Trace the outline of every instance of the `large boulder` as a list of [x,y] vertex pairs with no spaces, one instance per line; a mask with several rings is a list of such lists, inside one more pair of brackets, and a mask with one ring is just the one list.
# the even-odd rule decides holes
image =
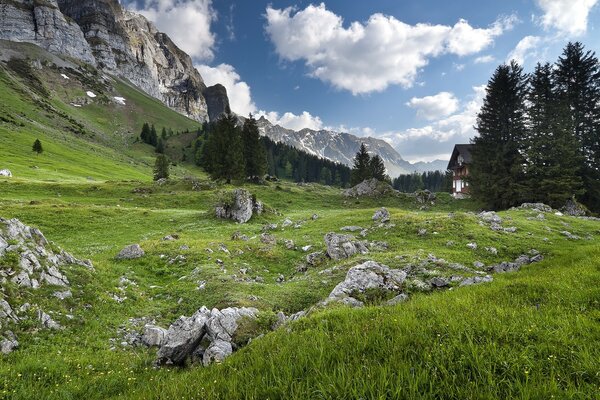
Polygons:
[[324,238],[327,249],[327,255],[334,260],[339,260],[347,258],[359,253],[364,254],[369,253],[365,243],[361,241],[356,241],[354,236],[350,235],[344,235],[331,232],[326,234]]
[[380,181],[374,178],[366,180],[351,188],[343,191],[343,195],[347,197],[375,197],[380,196],[391,193],[395,193],[395,190],[388,183]]
[[164,343],[160,348],[157,355],[157,364],[170,364],[179,365],[183,364],[186,360],[198,346],[204,335],[206,330],[206,323],[209,319],[212,313],[205,307],[204,306],[190,317],[180,316],[168,329]]
[[116,257],[116,259],[120,260],[131,259],[135,259],[143,257],[145,254],[144,250],[143,250],[139,244],[132,244],[122,249]]
[[339,301],[352,305],[357,305],[358,300],[351,296],[356,292],[363,293],[370,289],[379,289],[392,292],[399,292],[407,275],[403,270],[391,269],[387,266],[373,261],[368,261],[351,268],[350,268],[344,280],[335,287],[330,294],[326,302]]
[[230,219],[240,223],[245,223],[250,220],[254,212],[260,214],[264,207],[261,202],[256,199],[250,192],[244,189],[235,189],[235,190],[222,197],[215,208],[216,217],[223,219]]
[[384,223],[389,222],[390,220],[390,215],[388,210],[384,207],[380,208],[382,209],[377,210],[374,214],[372,218],[372,220],[376,222],[378,221]]

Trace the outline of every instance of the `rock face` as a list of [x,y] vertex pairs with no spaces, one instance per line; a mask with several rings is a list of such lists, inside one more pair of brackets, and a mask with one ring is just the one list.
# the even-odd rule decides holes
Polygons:
[[198,121],[203,122],[209,120],[209,114],[219,116],[224,105],[228,104],[227,95],[219,89],[209,92],[213,109],[209,109],[203,93],[207,89],[201,76],[194,67],[192,59],[175,45],[167,35],[158,31],[154,25],[141,15],[123,9],[118,0],[11,0],[0,3],[0,39],[33,43],[55,54],[71,57],[92,65],[105,72],[124,78],[176,111]]
[[38,229],[27,226],[16,219],[7,220],[0,218],[0,259],[11,259],[13,263],[0,271],[0,283],[9,280],[22,287],[36,289],[45,284],[56,286],[65,287],[69,285],[69,281],[61,269],[69,265],[79,265],[93,270],[92,264],[88,261],[80,261],[68,253],[62,250],[56,252],[45,237]]
[[562,211],[565,215],[574,216],[585,216],[587,215],[587,211],[585,207],[579,203],[572,199],[571,199],[566,202],[565,206],[561,209]]
[[350,235],[342,235],[331,232],[326,234],[324,238],[327,249],[327,255],[334,260],[339,260],[347,258],[359,253],[364,254],[369,253],[365,242],[360,241],[356,241],[354,236]]
[[228,308],[221,310],[216,309],[210,310],[203,306],[191,317],[181,317],[172,324],[166,332],[166,336],[158,352],[156,363],[159,365],[166,364],[182,365],[193,353],[201,356],[204,365],[208,365],[213,362],[220,362],[234,351],[233,339],[238,327],[239,321],[243,318],[255,319],[259,311],[253,308]]
[[226,88],[222,84],[217,84],[207,88],[203,91],[203,95],[205,99],[207,104],[209,117],[210,121],[215,121],[219,119],[222,115],[230,111],[230,106]]
[[364,181],[357,185],[349,189],[343,190],[343,195],[347,197],[375,197],[396,192],[389,184],[379,181],[376,179],[370,179]]
[[217,217],[223,219],[230,219],[240,223],[245,223],[250,220],[254,212],[260,214],[263,207],[261,203],[254,198],[246,189],[236,189],[228,195],[226,199],[222,199],[216,207],[215,212]]
[[139,244],[132,244],[122,249],[116,257],[116,259],[120,260],[129,259],[135,259],[140,258],[146,254]]
[[351,268],[348,272],[344,280],[333,289],[325,303],[333,301],[341,301],[348,304],[356,306],[362,305],[361,302],[351,297],[353,293],[358,292],[363,293],[369,289],[379,289],[394,292],[399,292],[407,275],[404,271],[400,270],[391,269],[387,266],[373,261],[369,261]]

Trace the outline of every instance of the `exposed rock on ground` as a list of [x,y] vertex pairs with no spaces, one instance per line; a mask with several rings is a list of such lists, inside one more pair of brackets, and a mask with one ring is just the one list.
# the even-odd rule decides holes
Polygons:
[[384,207],[380,208],[382,209],[377,210],[374,214],[372,218],[373,221],[377,222],[385,223],[390,221],[390,215],[388,210]]
[[1,171],[0,169],[0,176],[3,177],[12,177],[12,174],[10,170],[6,169],[2,169]]
[[435,202],[436,198],[436,194],[428,190],[421,190],[416,192],[415,191],[414,197],[415,195],[415,198],[419,204],[432,204]]
[[263,210],[263,206],[261,202],[257,200],[245,189],[235,189],[220,200],[215,209],[216,217],[223,219],[230,219],[240,223],[247,223],[252,217],[253,213],[261,214]]
[[543,203],[524,203],[518,207],[521,209],[527,209],[539,212],[544,212],[549,213],[553,211],[552,207],[549,206]]
[[397,192],[388,183],[377,180],[373,178],[373,179],[366,180],[351,188],[343,191],[343,195],[346,197],[360,197],[364,196],[369,197],[375,197]]
[[576,201],[572,199],[571,199],[567,201],[565,205],[561,210],[565,215],[578,217],[585,216],[588,214],[588,210],[582,205]]
[[354,236],[350,235],[342,235],[331,232],[326,234],[324,238],[327,249],[327,255],[334,260],[339,260],[347,258],[359,253],[364,254],[368,253],[368,250],[366,246],[366,242],[360,241],[356,241]]
[[16,337],[12,331],[6,331],[3,336],[0,336],[0,353],[5,355],[9,354],[16,349],[20,345]]
[[120,260],[131,259],[135,259],[143,257],[145,254],[144,250],[143,250],[139,244],[133,244],[124,248],[120,251],[116,257],[116,259]]

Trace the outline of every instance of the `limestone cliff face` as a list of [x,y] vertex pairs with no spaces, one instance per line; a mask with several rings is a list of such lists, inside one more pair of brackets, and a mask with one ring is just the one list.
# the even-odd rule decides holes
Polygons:
[[61,12],[55,0],[0,0],[0,39],[33,43],[49,51],[75,58],[89,64],[96,65],[96,61],[93,55],[91,48],[78,25],[73,20],[67,20]]
[[95,66],[101,70],[124,78],[173,109],[193,119],[203,122],[209,120],[209,114],[220,115],[220,109],[211,113],[203,94],[206,88],[201,76],[194,67],[191,58],[176,46],[167,35],[158,31],[155,26],[144,17],[123,9],[117,0],[0,0],[0,39],[33,43],[54,53],[69,56]]
[[206,100],[209,112],[209,117],[211,121],[215,121],[224,114],[231,111],[226,88],[220,84],[216,84],[205,89],[203,93]]

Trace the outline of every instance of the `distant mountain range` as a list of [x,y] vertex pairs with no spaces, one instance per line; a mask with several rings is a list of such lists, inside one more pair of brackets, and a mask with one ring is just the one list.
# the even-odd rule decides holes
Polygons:
[[360,137],[347,133],[324,130],[303,129],[299,131],[284,128],[278,125],[273,125],[264,116],[257,121],[261,135],[266,136],[277,142],[284,143],[320,157],[348,165],[352,165],[353,159],[361,144],[364,143],[371,154],[377,154],[382,158],[391,177],[395,177],[401,174],[408,174],[414,172],[420,172],[442,170],[446,169],[448,161],[442,160],[437,160],[430,162],[411,163],[405,160],[401,156],[390,144],[383,140],[370,137]]

